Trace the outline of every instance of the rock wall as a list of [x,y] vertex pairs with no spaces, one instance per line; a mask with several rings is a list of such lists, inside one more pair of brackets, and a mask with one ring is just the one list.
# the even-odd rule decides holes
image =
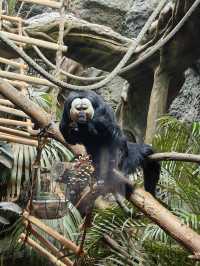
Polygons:
[[[109,26],[115,30],[128,37],[132,38],[136,37],[159,0],[128,0],[124,1],[118,0],[75,0],[73,7],[74,12],[78,13],[81,17],[92,22]],[[169,109],[169,113],[180,119],[191,121],[200,121],[200,80],[199,75],[192,70],[187,70],[185,74],[185,81],[177,98],[174,100]],[[107,100],[111,101],[114,108],[120,100],[120,93],[125,81],[117,78],[117,80],[115,80],[104,88],[102,88],[101,93]]]

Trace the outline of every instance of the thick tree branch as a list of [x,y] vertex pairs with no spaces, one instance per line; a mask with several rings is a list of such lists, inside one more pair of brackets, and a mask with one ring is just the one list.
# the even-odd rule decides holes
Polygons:
[[155,200],[152,195],[146,192],[142,188],[137,188],[131,196],[130,195],[129,201],[137,207],[146,215],[153,221],[157,224],[171,236],[187,249],[195,254],[200,252],[200,236],[194,231],[186,225],[174,215],[160,204],[159,202]]
[[[164,207],[149,193],[140,188],[135,188],[132,193],[127,199],[141,211],[150,219],[157,224],[171,236],[187,249],[193,253],[191,254],[196,254],[200,253],[200,236],[194,231],[186,225],[168,210]],[[103,195],[110,193],[116,192],[115,190],[115,186],[109,185],[105,187],[100,186],[96,186],[92,191],[85,194],[77,205],[78,208],[83,212],[87,213],[92,205],[92,201],[94,201],[98,196]],[[114,171],[119,180],[124,180],[124,177],[119,171],[115,170]],[[88,202],[90,203],[88,207]]]

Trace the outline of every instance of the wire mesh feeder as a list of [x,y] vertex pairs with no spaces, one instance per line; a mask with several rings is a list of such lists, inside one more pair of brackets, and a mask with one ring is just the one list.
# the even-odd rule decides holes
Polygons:
[[61,218],[67,213],[69,201],[74,205],[75,205],[81,197],[84,190],[85,189],[93,184],[93,178],[94,169],[91,161],[89,156],[81,156],[72,163],[64,162],[55,162],[52,166],[52,168],[49,174],[45,173],[40,175],[40,182],[38,182],[36,195],[32,202],[32,214],[41,219],[56,219]]
[[81,156],[77,159],[75,161],[72,168],[70,170],[69,166],[68,168],[64,167],[65,169],[58,177],[56,181],[60,183],[66,184],[65,185],[65,195],[68,200],[74,205],[78,202],[82,195],[82,194],[87,187],[88,189],[88,186],[92,186],[94,182],[94,168],[92,164],[92,162],[89,156],[87,155],[83,155],[85,156]]
[[[59,166],[59,169],[55,163],[54,163],[51,170],[49,171],[44,171],[44,173],[38,174],[37,177],[36,192],[35,190],[34,196],[32,201],[31,212],[34,215],[38,218],[43,219],[56,219],[64,217],[66,214],[68,209],[68,205],[69,201],[66,199],[64,190],[60,185],[55,182],[54,177],[59,175],[61,170],[62,170]],[[64,163],[58,163],[64,170]]]

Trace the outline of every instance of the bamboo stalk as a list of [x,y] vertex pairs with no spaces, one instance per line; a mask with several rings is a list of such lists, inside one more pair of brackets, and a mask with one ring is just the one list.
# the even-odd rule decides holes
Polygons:
[[12,115],[17,116],[24,118],[28,118],[28,116],[22,111],[12,108],[4,106],[1,106],[0,104],[0,112],[2,112],[7,113]]
[[[42,40],[34,38],[22,36],[13,33],[3,32],[5,31],[0,31],[2,33],[10,39],[14,41],[21,42],[27,44],[35,45],[41,47],[48,49],[55,50],[57,51],[59,49],[59,45],[55,43]],[[66,52],[68,47],[63,45],[61,48],[63,52]]]
[[7,106],[14,107],[14,104],[10,101],[6,99],[0,99],[0,104],[3,105]]
[[1,19],[9,21],[19,22],[20,20],[22,23],[26,23],[27,22],[20,17],[17,17],[5,15],[1,15]]
[[19,63],[12,60],[6,59],[2,57],[0,57],[0,63],[11,65],[16,68],[18,69],[19,68],[28,69],[28,65]]
[[0,118],[0,125],[13,126],[17,126],[28,127],[26,126],[30,124],[30,123],[23,121],[14,120],[12,119]]
[[[5,78],[12,79],[16,80],[15,79],[29,83],[37,85],[50,86],[55,86],[52,83],[45,79],[33,77],[31,76],[21,74],[5,71],[1,71],[0,69],[0,77]],[[20,85],[23,86],[23,84]]]
[[41,246],[36,242],[29,237],[27,237],[23,232],[20,236],[20,239],[27,244],[31,246],[34,250],[38,252],[43,256],[47,258],[47,259],[53,263],[53,265],[60,266],[66,266],[66,264],[65,264],[57,259],[57,258]]
[[35,146],[37,147],[38,145],[38,141],[36,140],[27,139],[22,137],[16,137],[16,136],[4,133],[1,133],[0,131],[0,140],[12,142],[21,144]]
[[36,237],[51,253],[53,255],[58,259],[60,260],[68,266],[73,266],[73,265],[72,261],[65,256],[64,253],[63,253],[56,248],[51,242],[46,239],[41,235],[32,227],[31,230],[32,235]]
[[57,240],[64,246],[68,249],[72,250],[75,254],[79,254],[79,246],[78,246],[72,242],[73,241],[67,239],[56,231],[50,227],[43,223],[38,219],[33,216],[29,215],[29,213],[28,212],[24,212],[23,215],[23,217],[31,223],[33,224]]
[[[61,133],[58,128],[52,120],[48,113],[43,110],[42,108],[37,105],[26,96],[24,95],[11,85],[7,82],[4,79],[0,78],[0,94],[1,94],[12,102],[18,107],[22,110],[28,115],[35,121],[36,121],[39,127],[42,128],[46,128],[48,132],[49,135],[53,138],[57,140],[67,147],[70,151],[75,152],[75,154],[81,154],[83,149],[79,150],[81,149],[74,150],[74,147],[65,142],[65,141]],[[25,126],[27,126],[27,123],[25,123]]]
[[7,133],[13,135],[24,137],[30,138],[31,136],[31,134],[30,133],[15,129],[14,129],[7,127],[0,126],[0,132]]
[[27,85],[29,84],[23,81],[12,80],[4,79],[4,80],[8,82],[15,87],[21,90],[22,86],[24,89],[26,87],[27,89],[29,85]]
[[60,3],[56,2],[57,1],[47,0],[17,0],[19,1],[29,3],[33,3],[41,5],[46,6],[53,8],[58,8],[59,10],[60,6]]

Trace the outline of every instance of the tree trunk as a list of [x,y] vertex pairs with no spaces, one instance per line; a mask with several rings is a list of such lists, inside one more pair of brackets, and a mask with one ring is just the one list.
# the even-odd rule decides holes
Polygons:
[[159,66],[155,71],[154,76],[154,82],[151,94],[149,108],[147,119],[147,128],[146,132],[145,141],[146,143],[151,144],[154,136],[156,132],[156,128],[158,119],[164,114],[166,113],[167,109],[167,104],[168,94],[171,78],[167,71],[163,69]]

